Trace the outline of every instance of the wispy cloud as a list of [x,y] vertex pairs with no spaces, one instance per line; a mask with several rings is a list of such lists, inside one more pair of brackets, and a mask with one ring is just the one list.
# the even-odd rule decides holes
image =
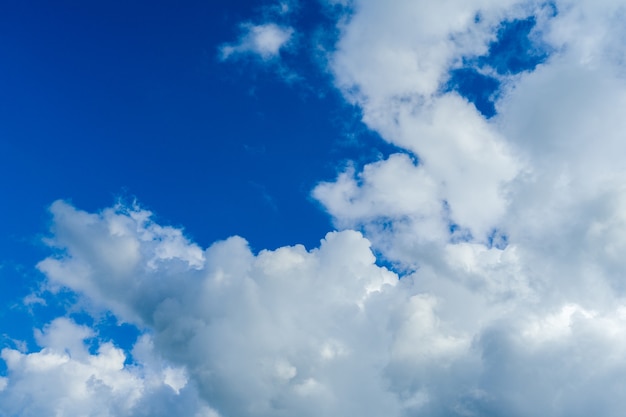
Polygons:
[[280,51],[286,47],[294,34],[294,29],[290,27],[286,27],[271,23],[259,24],[261,25],[245,24],[241,25],[242,34],[237,42],[233,43],[225,44],[220,47],[220,57],[222,60],[233,59],[239,56],[246,55],[256,56],[265,61],[276,59],[280,56]]

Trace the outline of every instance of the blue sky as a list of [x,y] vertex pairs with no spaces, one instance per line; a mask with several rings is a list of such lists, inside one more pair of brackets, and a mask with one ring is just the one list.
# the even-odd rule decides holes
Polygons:
[[[309,235],[300,221],[275,214],[275,205],[290,204],[308,218],[307,227],[328,228],[322,215],[305,200],[321,171],[327,176],[335,174],[333,160],[341,160],[347,152],[341,147],[342,135],[354,132],[359,117],[340,101],[339,95],[324,84],[287,85],[267,69],[218,62],[218,46],[236,35],[238,22],[251,17],[260,4],[210,4],[190,2],[184,6],[135,2],[129,6],[118,3],[90,5],[69,2],[63,5],[38,4],[10,4],[3,14],[3,54],[7,64],[3,66],[3,147],[3,177],[13,179],[5,185],[11,201],[28,199],[28,207],[4,205],[5,217],[28,219],[29,234],[41,231],[33,221],[52,200],[61,197],[93,210],[106,205],[120,195],[139,198],[147,207],[158,206],[159,215],[169,222],[198,228],[193,236],[206,244],[234,233],[247,234],[261,246],[277,246]],[[284,224],[279,237],[262,231]],[[24,225],[16,223],[12,234],[24,235]],[[279,199],[273,205],[266,198]]]
[[624,384],[626,343],[623,283],[624,217],[623,110],[626,100],[622,43],[624,7],[619,1],[580,2],[504,1],[263,1],[8,2],[0,7],[0,226],[0,416],[105,415],[275,416],[284,415],[443,416],[580,415],[601,406],[605,416],[620,415],[624,401],[610,394]]

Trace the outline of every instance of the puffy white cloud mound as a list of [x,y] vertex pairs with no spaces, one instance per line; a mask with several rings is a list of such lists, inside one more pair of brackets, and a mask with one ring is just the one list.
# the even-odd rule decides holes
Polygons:
[[[156,225],[145,210],[118,206],[92,215],[61,202],[54,203],[51,243],[60,252],[39,264],[53,291],[62,287],[74,290],[93,303],[92,308],[106,309],[152,334],[140,339],[132,354],[141,365],[124,364],[124,352],[105,342],[95,354],[86,348],[85,340],[94,336],[92,331],[61,318],[36,335],[43,350],[29,354],[6,348],[2,355],[10,370],[3,384],[1,412],[48,415],[55,409],[58,415],[140,415],[148,407],[170,413],[176,410],[222,416],[319,415],[337,416],[357,413],[364,416],[457,415],[583,415],[577,412],[601,406],[607,416],[620,415],[623,403],[609,392],[621,389],[626,343],[626,306],[607,286],[601,303],[544,288],[553,277],[527,277],[533,270],[523,263],[525,253],[511,244],[503,249],[468,242],[448,243],[439,257],[403,279],[376,263],[368,240],[356,231],[330,232],[317,249],[307,250],[300,245],[252,254],[243,238],[233,237],[202,251],[177,229]],[[57,378],[65,381],[51,389],[43,389]]]
[[[614,243],[591,241],[600,238],[598,227],[612,234],[615,229],[598,223],[617,225],[626,171],[620,157],[626,149],[622,137],[624,119],[621,115],[626,95],[624,48],[624,5],[614,1],[580,2],[400,1],[381,3],[368,0],[352,1],[352,14],[340,24],[341,33],[329,67],[345,97],[362,108],[364,122],[386,140],[407,150],[417,163],[398,163],[408,158],[398,155],[367,165],[362,172],[341,172],[335,181],[321,183],[313,193],[333,216],[336,226],[361,229],[385,257],[411,269],[437,261],[448,252],[447,244],[464,240],[489,246],[509,243],[534,260],[522,260],[522,266],[535,265],[547,251],[580,260],[578,251],[597,251],[598,246],[610,246],[613,253],[622,240],[613,235]],[[488,120],[465,98],[445,88],[451,71],[486,57],[504,21],[533,18],[532,41],[550,53],[545,61],[518,74],[498,73],[492,68],[479,68],[502,83],[495,100],[496,115]]]
[[41,331],[36,330],[36,338],[41,348],[39,352],[26,353],[10,348],[3,349],[1,355],[8,368],[9,377],[3,379],[0,395],[0,416],[139,416],[144,415],[165,416],[175,412],[199,416],[212,410],[200,402],[193,387],[187,387],[187,378],[184,368],[169,366],[153,352],[152,343],[148,336],[143,336],[132,351],[136,361],[131,365],[125,364],[127,357],[125,353],[110,342],[97,343],[97,352],[91,353],[87,342],[97,337],[90,328],[78,325],[66,318],[59,318],[54,320]]
[[[52,205],[54,237],[49,242],[62,250],[63,256],[42,261],[38,267],[49,277],[51,288],[67,287],[85,295],[98,307],[111,310],[121,319],[131,322],[154,333],[155,348],[167,359],[185,368],[209,404],[225,415],[264,415],[289,414],[317,415],[325,410],[331,413],[381,413],[398,406],[381,377],[384,371],[389,341],[385,331],[389,316],[389,307],[381,303],[381,297],[395,297],[393,289],[398,282],[397,275],[376,265],[367,240],[358,232],[350,231],[329,233],[318,248],[309,252],[300,245],[252,254],[244,239],[236,237],[215,244],[203,252],[172,228],[159,226],[149,220],[149,213],[138,209],[119,207],[94,214],[82,212],[63,202]],[[361,381],[356,387],[351,384],[355,375]]]

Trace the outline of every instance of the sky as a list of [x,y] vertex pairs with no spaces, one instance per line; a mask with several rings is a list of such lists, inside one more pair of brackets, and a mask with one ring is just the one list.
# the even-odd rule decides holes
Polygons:
[[314,0],[44,2],[5,1],[0,7],[0,393],[0,416],[187,416],[200,417],[361,416],[367,417],[460,416],[622,416],[626,383],[626,170],[626,118],[626,3],[618,0]]

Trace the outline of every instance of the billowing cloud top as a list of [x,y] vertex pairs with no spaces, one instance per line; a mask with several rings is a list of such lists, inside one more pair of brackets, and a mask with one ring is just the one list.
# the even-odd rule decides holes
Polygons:
[[[622,416],[625,402],[621,393],[626,382],[626,258],[626,167],[623,163],[626,100],[625,27],[626,6],[619,1],[402,1],[357,0],[346,5],[338,21],[339,37],[327,60],[337,88],[362,111],[364,124],[404,151],[357,169],[351,166],[331,181],[320,182],[312,193],[331,215],[339,231],[329,232],[316,249],[298,245],[253,253],[243,238],[233,237],[202,250],[178,229],[156,224],[147,210],[122,205],[90,214],[61,201],[53,203],[50,244],[57,253],[38,264],[50,292],[72,290],[94,311],[107,311],[142,330],[130,364],[122,350],[103,340],[90,350],[93,331],[61,317],[37,333],[40,352],[2,351],[9,372],[0,381],[0,415],[104,415],[127,416],[177,412],[201,416],[535,416]],[[247,27],[239,43],[222,47],[223,57],[253,52],[266,60],[277,56],[294,30],[267,24]],[[452,79],[455,71],[466,71],[498,85],[488,98],[495,114],[485,114]],[[529,30],[518,33],[534,62],[510,64],[501,43],[508,26],[523,21]],[[30,387],[49,386],[51,381],[62,381],[40,395]]]

